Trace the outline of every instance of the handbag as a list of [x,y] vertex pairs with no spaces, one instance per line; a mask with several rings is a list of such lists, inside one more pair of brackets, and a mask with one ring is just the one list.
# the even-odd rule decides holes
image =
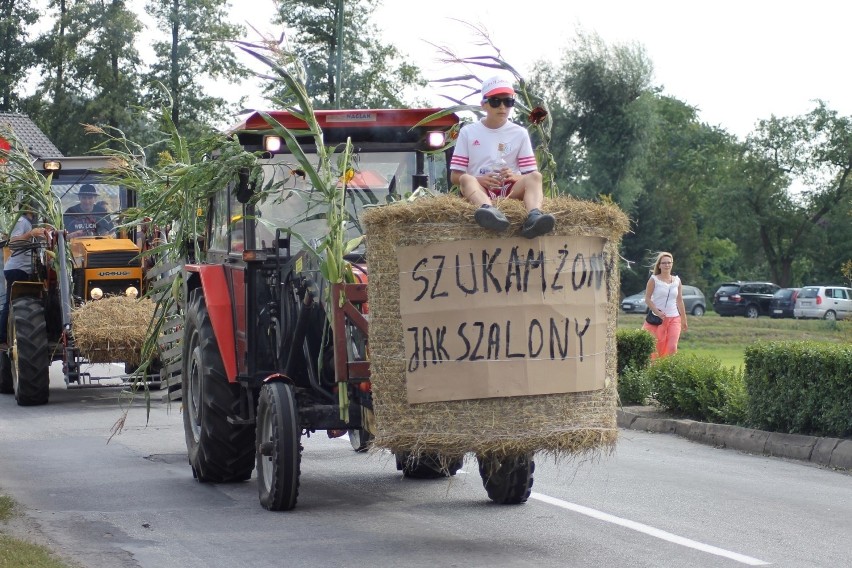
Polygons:
[[[651,311],[649,311],[646,316],[645,320],[648,324],[653,326],[657,326],[663,323],[663,319],[655,314]],[[666,307],[670,296],[671,290],[670,286],[667,295],[666,302],[664,308]]]
[[650,310],[646,316],[645,321],[649,324],[655,326],[662,324],[663,321],[664,320],[652,312]]

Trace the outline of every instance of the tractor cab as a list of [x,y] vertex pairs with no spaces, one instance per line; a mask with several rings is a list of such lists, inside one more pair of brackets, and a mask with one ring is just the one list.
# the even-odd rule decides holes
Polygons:
[[70,244],[72,293],[77,302],[89,301],[112,295],[138,296],[142,292],[143,276],[140,249],[132,234],[121,228],[123,211],[136,205],[135,194],[123,187],[110,183],[104,172],[110,165],[110,158],[99,156],[41,159],[34,166],[45,175],[51,174],[51,188],[62,214],[62,225]]

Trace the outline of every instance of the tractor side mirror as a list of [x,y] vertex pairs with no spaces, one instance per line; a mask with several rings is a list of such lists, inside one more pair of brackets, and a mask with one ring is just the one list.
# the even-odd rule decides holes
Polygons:
[[250,200],[254,193],[255,185],[250,182],[250,169],[246,167],[239,169],[238,176],[238,182],[235,191],[236,198],[240,203],[245,204]]

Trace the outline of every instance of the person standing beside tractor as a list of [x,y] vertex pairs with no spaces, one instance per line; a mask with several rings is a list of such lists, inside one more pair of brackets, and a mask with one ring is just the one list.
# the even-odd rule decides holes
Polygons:
[[27,246],[27,242],[35,238],[44,238],[46,229],[42,227],[33,227],[33,222],[35,218],[35,212],[32,207],[24,206],[21,214],[12,231],[7,245],[12,252],[4,264],[4,275],[6,287],[5,299],[0,316],[0,350],[8,350],[8,340],[7,333],[11,294],[13,284],[18,281],[29,281],[33,275],[32,248]]
[[106,208],[101,205],[96,205],[97,189],[91,184],[83,184],[78,192],[79,203],[68,208],[63,215],[64,223],[69,237],[92,236],[110,235],[113,227],[108,215]]
[[553,216],[539,211],[543,201],[542,176],[538,169],[528,130],[508,120],[515,103],[515,92],[510,82],[502,77],[493,77],[483,81],[481,90],[482,98],[481,105],[486,114],[484,118],[461,129],[450,164],[452,182],[460,187],[461,195],[478,208],[473,215],[477,223],[485,229],[500,232],[506,230],[510,224],[504,214],[492,205],[492,199],[505,197],[522,200],[528,213],[520,234],[527,238],[534,238],[550,232],[554,227],[555,221]]

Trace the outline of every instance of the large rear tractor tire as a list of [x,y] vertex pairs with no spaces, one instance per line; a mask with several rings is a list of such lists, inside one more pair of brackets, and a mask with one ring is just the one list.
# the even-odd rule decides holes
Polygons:
[[524,454],[516,456],[500,456],[493,454],[487,454],[483,456],[478,456],[480,474],[485,488],[490,499],[499,504],[518,504],[526,502],[530,495],[534,480],[533,476],[535,465],[532,454]]
[[395,455],[397,469],[403,472],[403,477],[418,479],[434,479],[452,476],[456,474],[463,464],[463,457],[449,460],[438,455],[434,454],[422,454],[418,456],[414,456],[409,452],[397,452]]
[[8,351],[0,351],[0,394],[14,394],[14,386],[12,377],[11,364]]
[[262,506],[270,511],[292,510],[295,506],[298,498],[301,452],[300,438],[301,434],[298,415],[298,410],[292,386],[282,382],[273,382],[263,386],[261,390],[257,415],[257,443],[256,460],[259,499]]
[[194,290],[190,300],[186,315],[182,372],[183,418],[189,461],[195,477],[202,482],[233,482],[244,481],[250,478],[254,465],[255,435],[254,426],[231,424],[227,417],[238,415],[240,409],[239,386],[228,382],[209,317],[204,297],[200,290]]
[[48,343],[44,307],[40,298],[33,296],[22,296],[12,300],[10,308],[9,351],[13,389],[18,406],[30,406],[47,404],[49,397],[49,370],[51,358]]

